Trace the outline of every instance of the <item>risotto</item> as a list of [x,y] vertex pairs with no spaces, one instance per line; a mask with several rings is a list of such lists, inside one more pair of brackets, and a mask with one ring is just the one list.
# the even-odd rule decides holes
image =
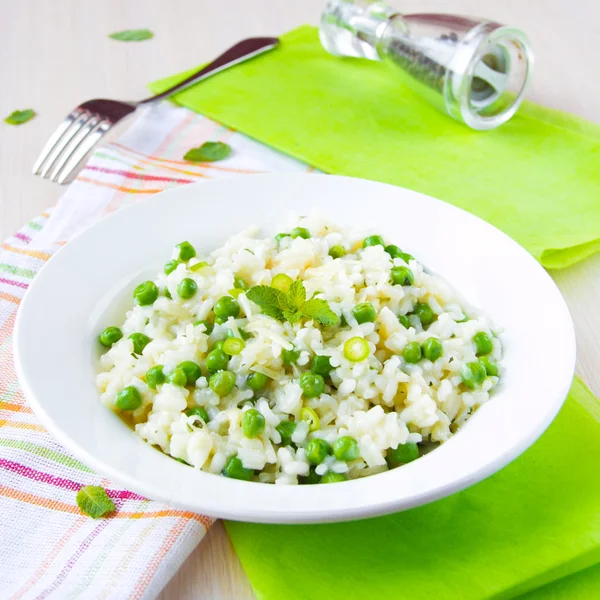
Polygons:
[[329,483],[371,475],[415,460],[426,450],[449,439],[479,406],[488,401],[501,373],[501,346],[490,319],[472,307],[442,278],[431,273],[412,256],[375,234],[344,230],[319,216],[297,219],[278,236],[265,238],[253,227],[230,238],[222,247],[201,258],[189,242],[180,242],[156,279],[139,284],[133,292],[134,304],[119,325],[109,327],[98,337],[105,352],[100,358],[97,382],[103,404],[122,416],[142,439],[192,468],[243,480],[280,484]]

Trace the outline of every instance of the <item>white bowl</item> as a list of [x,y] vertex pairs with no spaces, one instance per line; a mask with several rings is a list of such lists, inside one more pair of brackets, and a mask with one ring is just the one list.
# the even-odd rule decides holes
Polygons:
[[[44,425],[78,458],[103,475],[140,494],[187,510],[238,520],[282,523],[339,521],[403,510],[449,495],[487,477],[517,457],[545,430],[560,408],[569,389],[575,365],[574,331],[567,307],[550,277],[526,251],[497,229],[474,216],[441,201],[402,188],[356,179],[319,175],[248,175],[232,179],[182,186],[157,195],[106,218],[68,243],[38,274],[20,308],[15,333],[16,366],[26,396]],[[243,482],[206,473],[178,463],[145,443],[115,415],[100,403],[95,384],[98,333],[118,316],[107,308],[128,298],[134,285],[161,268],[176,243],[187,238],[201,253],[211,251],[235,233],[252,224],[261,225],[265,234],[273,234],[290,213],[305,214],[314,209],[349,227],[369,227],[412,254],[432,270],[446,278],[471,303],[483,309],[503,330],[505,376],[490,402],[483,406],[452,439],[417,461],[385,473],[333,485],[285,486]]]

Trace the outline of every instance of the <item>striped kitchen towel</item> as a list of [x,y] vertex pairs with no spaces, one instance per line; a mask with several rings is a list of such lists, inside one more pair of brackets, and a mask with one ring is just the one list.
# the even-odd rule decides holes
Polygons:
[[[272,171],[302,172],[310,170],[307,166],[186,109],[160,104],[143,110],[123,137],[97,150],[55,208],[34,219],[0,246],[0,599],[61,598],[148,599],[156,596],[205,534],[212,521],[209,517],[173,509],[123,490],[82,464],[55,442],[29,408],[15,375],[12,351],[12,332],[19,303],[33,278],[52,254],[74,235],[114,210],[174,186],[201,180]],[[81,514],[75,500],[76,492],[84,485],[104,486],[118,509],[110,517],[95,521]],[[215,164],[191,164],[181,160],[187,150],[209,140],[227,141],[234,149],[229,159]]]

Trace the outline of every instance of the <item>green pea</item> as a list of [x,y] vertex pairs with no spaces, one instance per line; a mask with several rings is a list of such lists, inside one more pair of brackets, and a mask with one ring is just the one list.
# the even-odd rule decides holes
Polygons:
[[209,417],[207,412],[205,408],[201,407],[192,407],[194,408],[189,408],[184,412],[188,416],[194,416],[198,417],[205,423],[209,422]]
[[294,238],[300,237],[305,239],[309,239],[311,236],[310,232],[305,228],[301,227],[297,227],[293,229],[291,233],[291,237]]
[[334,367],[331,365],[329,356],[320,355],[316,355],[313,359],[311,369],[312,372],[319,375],[326,378]]
[[409,463],[418,458],[419,458],[419,450],[416,443],[407,443],[405,444],[400,444],[394,449],[390,448],[387,453],[387,459],[389,466],[394,467]]
[[250,338],[250,334],[249,334],[242,328],[238,328],[239,337],[236,334],[232,329],[228,329],[227,332],[227,337],[229,338],[241,338],[242,340],[246,340]]
[[240,354],[243,349],[245,345],[243,339],[232,337],[225,340],[222,350],[227,354],[232,356]]
[[393,284],[402,286],[414,284],[414,275],[411,269],[407,267],[393,267],[391,270],[391,280]]
[[132,333],[129,337],[133,343],[133,352],[136,354],[141,355],[144,349],[151,340],[149,337],[142,333]]
[[265,417],[257,410],[253,408],[244,412],[242,418],[242,429],[246,437],[251,438],[259,436],[265,430]]
[[193,279],[189,278],[185,278],[177,285],[177,292],[179,296],[183,299],[190,299],[196,294],[198,287],[196,283]]
[[281,445],[286,446],[292,444],[292,436],[296,429],[297,425],[295,422],[289,421],[282,421],[276,426],[276,430],[278,431],[281,436]]
[[236,456],[231,456],[222,471],[222,474],[227,477],[240,480],[249,481],[253,478],[254,472],[252,469],[248,469],[244,467],[242,461]]
[[401,258],[404,262],[408,264],[409,260],[414,260],[414,257],[408,253],[402,251],[398,246],[394,245],[389,245],[385,247],[385,251],[389,254],[392,259]]
[[126,387],[117,394],[115,400],[115,405],[121,410],[134,410],[140,407],[142,403],[142,399],[139,391],[133,386]]
[[224,345],[224,340],[219,340],[215,342],[212,347],[213,350],[222,350],[222,349]]
[[483,332],[479,332],[474,335],[473,340],[475,344],[476,348],[476,355],[481,356],[486,355],[492,352],[493,348],[493,341],[487,333]]
[[230,316],[235,318],[239,315],[240,311],[240,307],[236,300],[229,296],[223,296],[217,300],[214,306],[214,313],[216,318],[226,321]]
[[427,303],[417,303],[414,310],[414,314],[418,316],[421,322],[424,327],[429,325],[434,322],[436,318],[435,314],[431,308]]
[[273,277],[270,287],[274,288],[285,293],[287,293],[290,287],[293,283],[293,279],[288,275],[283,273],[279,273]]
[[198,326],[202,325],[204,326],[206,335],[210,335],[212,332],[214,328],[214,324],[206,320],[199,320],[194,323],[194,326]]
[[190,386],[195,384],[202,374],[200,366],[196,363],[192,361],[184,361],[177,366],[185,372],[187,380],[187,385]]
[[210,351],[206,357],[205,362],[206,367],[209,372],[214,373],[221,370],[226,369],[229,361],[229,356],[220,348],[215,347]]
[[246,382],[247,386],[251,389],[256,392],[261,391],[266,385],[268,381],[268,377],[262,373],[257,372],[253,372],[247,377]]
[[290,350],[282,349],[282,357],[284,364],[289,365],[296,363],[300,356],[300,352],[294,348]]
[[330,471],[321,477],[320,483],[332,483],[346,481],[348,477],[342,473],[337,473]]
[[299,383],[304,395],[308,398],[316,397],[322,394],[325,386],[323,377],[318,374],[310,372],[304,372],[300,378]]
[[290,233],[279,233],[274,238],[278,245],[284,238],[289,237],[290,237]]
[[392,259],[399,257],[402,253],[402,250],[396,245],[390,244],[392,245],[389,245],[385,246],[385,252],[389,254]]
[[496,362],[492,360],[489,356],[482,356],[479,360],[479,362],[484,368],[488,376],[498,376],[499,372],[498,366],[497,366]]
[[174,368],[166,377],[166,381],[171,384],[176,386],[183,387],[187,384],[187,376],[184,370],[179,367]]
[[169,298],[167,299],[172,299],[172,297],[171,293],[168,288],[165,287],[164,292],[165,297]]
[[315,467],[310,467],[308,476],[303,476],[298,479],[301,484],[317,484],[321,482],[321,477],[316,472]]
[[233,390],[235,386],[236,380],[234,373],[226,370],[221,370],[211,376],[209,380],[209,387],[220,397],[228,396]]
[[159,293],[158,288],[154,282],[150,281],[147,281],[140,284],[134,289],[133,296],[135,301],[141,306],[150,305],[154,303],[158,297]]
[[333,445],[333,454],[338,460],[349,461],[357,459],[360,455],[359,447],[357,442],[352,436],[342,436],[335,441]]
[[368,322],[375,322],[377,314],[375,309],[372,303],[368,302],[364,302],[356,305],[352,310],[353,315],[359,324],[362,324]]
[[398,319],[400,323],[405,329],[409,329],[412,325],[408,316],[406,315],[398,315]]
[[402,356],[407,363],[414,364],[418,363],[421,360],[422,356],[421,346],[415,342],[409,342],[405,347],[402,352]]
[[479,362],[469,362],[462,367],[461,374],[462,383],[469,389],[474,389],[483,383],[487,374],[484,366]]
[[323,462],[327,456],[331,454],[332,448],[328,442],[320,438],[312,438],[307,444],[305,450],[307,460],[312,464],[317,465]]
[[246,290],[250,287],[248,285],[243,278],[235,276],[234,281],[234,288],[236,288],[242,290]]
[[164,272],[167,276],[168,275],[174,271],[181,262],[177,260],[169,260],[164,266]]
[[335,245],[329,249],[329,256],[330,256],[335,259],[340,258],[346,255],[346,251],[344,247],[340,245]]
[[184,262],[188,261],[196,256],[196,250],[189,242],[185,241],[175,245],[178,250],[178,260]]
[[442,356],[443,352],[443,347],[441,341],[437,338],[431,337],[426,340],[422,345],[423,357],[433,362]]
[[163,370],[163,365],[156,365],[148,370],[145,375],[146,383],[151,389],[156,390],[157,386],[165,382],[165,376]]
[[115,326],[110,326],[105,329],[99,337],[99,340],[102,345],[106,347],[110,347],[121,339],[123,336],[121,329]]
[[383,239],[380,235],[372,235],[370,236],[369,236],[363,240],[363,248],[367,248],[367,247],[379,245],[385,247],[385,243]]
[[389,245],[385,247],[385,251],[389,254],[392,259],[397,258],[401,258],[407,265],[410,260],[414,260],[414,257],[411,255],[402,251],[398,246],[394,245]]

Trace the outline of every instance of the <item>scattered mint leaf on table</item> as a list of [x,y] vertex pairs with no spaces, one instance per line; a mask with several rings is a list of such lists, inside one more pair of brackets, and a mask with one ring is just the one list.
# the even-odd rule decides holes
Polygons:
[[184,156],[184,160],[192,162],[214,162],[223,160],[231,154],[232,149],[228,144],[221,142],[209,142],[211,141],[203,143],[200,147],[190,149]]
[[132,30],[125,30],[118,32],[113,33],[109,35],[110,38],[119,41],[129,42],[136,41],[143,41],[154,37],[154,33],[148,29],[134,29]]
[[115,510],[115,506],[113,502],[108,496],[106,490],[100,486],[86,486],[81,488],[77,494],[76,499],[78,506],[84,514],[94,519],[100,518],[102,516]]
[[304,318],[314,320],[325,326],[336,326],[339,322],[339,318],[331,309],[325,300],[312,297],[306,302],[306,290],[301,280],[297,280],[291,286],[287,293],[268,286],[255,286],[246,291],[246,297],[259,306],[264,314],[280,321],[287,321],[294,323]]
[[35,115],[35,111],[32,109],[26,109],[24,110],[16,110],[3,120],[8,124],[15,125],[19,125],[24,123],[32,119]]

